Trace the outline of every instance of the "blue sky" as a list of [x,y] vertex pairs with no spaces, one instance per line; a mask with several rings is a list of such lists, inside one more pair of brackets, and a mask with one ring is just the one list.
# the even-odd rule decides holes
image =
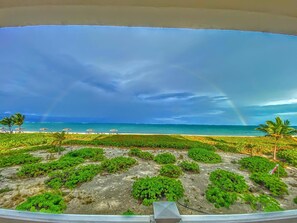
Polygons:
[[108,123],[212,124],[253,125],[261,123],[276,116],[291,120],[292,124],[297,125],[297,37],[264,33],[233,31],[176,29],[84,26],[41,26],[37,27],[0,28],[0,117],[16,112],[24,113],[27,117],[27,121],[84,121]]

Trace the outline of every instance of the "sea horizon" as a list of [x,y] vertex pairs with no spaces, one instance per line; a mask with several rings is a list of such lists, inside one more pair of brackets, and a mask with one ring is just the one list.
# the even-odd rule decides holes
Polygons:
[[[25,122],[22,127],[24,131],[33,132],[39,132],[41,128],[46,132],[56,132],[63,131],[63,129],[67,129],[71,132],[76,133],[84,133],[89,132],[86,130],[93,130],[90,132],[97,133],[110,133],[110,130],[115,129],[117,130],[117,133],[124,134],[169,134],[192,135],[233,136],[261,136],[265,135],[261,132],[254,129],[258,126],[256,125],[224,125],[202,124],[161,124],[127,123],[105,123],[83,122]],[[14,129],[18,127],[15,125]]]

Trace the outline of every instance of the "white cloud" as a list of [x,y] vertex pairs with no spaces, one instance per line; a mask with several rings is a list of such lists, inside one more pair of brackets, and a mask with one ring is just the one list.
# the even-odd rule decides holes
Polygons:
[[282,113],[277,113],[274,115],[281,116],[295,116],[296,115],[297,117],[297,112],[280,112]]
[[263,104],[260,106],[269,106],[282,105],[297,104],[297,98],[290,98],[292,99],[287,99],[281,100],[271,101]]

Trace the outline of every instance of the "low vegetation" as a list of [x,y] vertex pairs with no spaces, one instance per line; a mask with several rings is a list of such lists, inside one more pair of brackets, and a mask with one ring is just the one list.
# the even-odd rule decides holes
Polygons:
[[177,178],[182,175],[183,172],[182,171],[180,167],[172,164],[167,164],[163,166],[162,166],[160,170],[160,175],[172,178]]
[[63,156],[58,160],[46,163],[29,164],[23,165],[17,174],[21,177],[35,177],[48,174],[49,173],[56,170],[64,170],[68,168],[76,166],[84,162],[84,159],[79,157],[70,157],[66,155],[64,156]]
[[[65,148],[45,144],[49,144],[53,142],[51,135],[46,133],[30,134],[21,134],[0,134],[0,167],[5,167],[17,165],[24,165],[18,169],[18,177],[32,177],[48,175],[49,179],[45,182],[47,186],[53,189],[69,188],[73,189],[85,182],[91,181],[97,175],[103,173],[116,173],[124,171],[137,164],[135,157],[145,160],[153,160],[157,163],[162,165],[160,169],[160,176],[136,179],[133,185],[132,192],[133,197],[145,205],[150,205],[155,201],[163,200],[176,201],[184,196],[184,189],[181,181],[173,178],[177,178],[183,174],[182,170],[186,172],[200,173],[198,162],[211,163],[220,163],[223,159],[214,151],[219,150],[227,152],[239,152],[248,153],[252,156],[239,160],[240,167],[251,172],[250,180],[269,190],[271,196],[264,194],[255,195],[251,193],[243,177],[235,173],[219,169],[212,172],[209,177],[210,181],[205,194],[206,199],[218,208],[223,207],[228,208],[241,198],[243,202],[250,205],[253,210],[262,211],[277,211],[282,210],[279,203],[274,197],[282,198],[282,196],[288,193],[288,187],[280,178],[288,175],[281,164],[274,175],[267,174],[278,164],[262,157],[252,155],[256,154],[267,153],[271,154],[275,145],[269,137],[215,137],[148,135],[95,135],[65,134],[64,144],[74,145],[87,145],[121,147],[131,148],[129,152],[129,157],[116,157],[108,160],[104,155],[103,148],[85,148],[72,151],[64,155],[57,160],[46,163],[40,163],[41,158],[35,157],[27,153],[42,150],[49,152],[59,152]],[[62,213],[66,207],[65,203],[60,195],[49,193],[45,193],[30,198],[25,202],[17,207],[20,210],[39,211],[53,213]],[[289,139],[283,138],[278,141],[278,147],[283,149],[277,153],[279,159],[297,167],[297,149],[291,149],[295,146]],[[155,155],[140,148],[161,148],[188,149],[188,156],[196,162],[182,161],[177,165],[173,165],[177,160],[175,156],[168,152]],[[10,192],[11,188],[2,188],[0,193]],[[82,164],[86,161],[101,162],[96,164]],[[127,210],[124,215],[133,215],[133,211]],[[297,205],[297,197],[293,200]]]
[[6,187],[1,189],[0,190],[0,194],[8,192],[14,190],[12,188]]
[[56,214],[63,213],[63,212],[66,208],[66,204],[62,196],[57,194],[47,192],[42,194],[31,197],[30,196],[27,200],[16,207],[16,210],[21,210],[26,211],[37,212],[52,213]]
[[53,153],[62,153],[60,152],[67,150],[61,146],[51,146],[51,148],[47,150],[48,152]]
[[220,150],[226,152],[240,153],[242,150],[242,148],[231,144],[223,143],[218,142],[218,143],[215,144],[215,148],[218,150]]
[[269,190],[273,196],[281,196],[289,193],[288,192],[287,186],[280,178],[275,175],[271,175],[266,173],[254,173],[250,176],[251,180],[252,180],[256,183],[263,186]]
[[[253,173],[268,173],[275,167],[277,163],[271,161],[266,158],[257,156],[253,156],[255,157],[250,157],[242,158],[239,162],[239,163],[241,166],[241,168],[248,170]],[[280,177],[287,176],[287,174],[284,168],[280,165],[279,165],[278,169],[275,174],[279,175]]]
[[0,149],[2,149],[5,151],[10,148],[14,148],[28,146],[33,146],[37,145],[50,144],[52,141],[52,137],[51,139],[50,134],[42,133],[32,133],[28,134],[24,133],[19,133],[21,134],[0,134]]
[[[263,137],[259,136],[255,137],[248,137],[226,136],[184,136],[185,138],[193,141],[197,141],[206,144],[211,145],[217,149],[227,152],[251,154],[250,145],[253,145],[254,154],[255,153],[259,155],[263,154],[268,155],[272,154],[274,147],[274,142],[271,137]],[[283,149],[288,150],[294,149],[297,145],[289,138],[284,138],[278,141],[278,146]]]
[[105,160],[101,163],[101,168],[102,166],[103,170],[109,173],[114,173],[127,170],[128,168],[132,167],[132,166],[137,164],[137,161],[134,159],[130,157],[116,157],[111,159]]
[[188,151],[188,156],[193,159],[193,160],[202,162],[207,163],[218,163],[222,162],[222,160],[220,156],[213,151],[199,148],[193,148]]
[[201,142],[197,142],[185,139],[186,138],[164,135],[115,135],[111,136],[97,138],[90,140],[82,140],[78,139],[74,140],[67,140],[64,144],[73,145],[87,145],[106,146],[121,147],[125,147],[160,148],[185,149],[188,149],[194,147],[209,149],[214,149],[214,147],[210,145]]
[[145,160],[152,160],[154,159],[154,155],[152,153],[143,151],[137,148],[132,148],[131,150],[130,148],[129,155],[129,156],[133,156],[138,157]]
[[36,163],[40,161],[41,159],[42,158],[32,156],[31,154],[23,153],[19,153],[21,154],[10,155],[1,157],[0,162],[0,168],[3,167],[7,167],[12,166],[25,164]]
[[207,189],[206,193],[206,197],[209,202],[213,203],[216,208],[224,207],[229,208],[230,206],[230,205],[234,204],[237,199],[237,195],[235,193],[221,190],[220,188],[213,186],[209,186]]
[[182,161],[179,165],[182,169],[183,170],[188,172],[199,173],[200,171],[199,165],[197,163],[193,162],[186,161]]
[[213,171],[210,175],[210,179],[211,183],[208,187],[206,193],[206,197],[209,202],[213,203],[216,208],[225,207],[229,209],[230,205],[234,204],[237,199],[239,194],[247,192],[248,188],[248,187],[243,177],[235,173],[220,169]]
[[122,215],[128,215],[126,216],[136,215],[132,210],[128,209],[128,210],[122,213]]
[[67,156],[72,157],[79,157],[87,160],[96,161],[101,161],[105,159],[104,153],[103,149],[99,148],[83,148],[78,150],[77,150],[67,153]]
[[[49,152],[51,153],[58,152],[57,149],[57,147],[52,145],[42,145],[38,146],[31,146],[23,148],[11,150],[7,150],[0,152],[1,155],[6,156],[19,154],[23,153],[27,153],[31,152],[40,151],[44,150]],[[62,147],[58,149],[60,149],[62,151],[66,149]]]
[[254,210],[268,212],[279,211],[283,210],[280,206],[279,202],[275,199],[270,196],[264,194],[258,195],[260,196],[255,196],[251,194],[244,194],[242,197],[243,201],[251,206],[252,209]]
[[141,204],[148,206],[152,204],[153,202],[161,200],[162,198],[166,198],[166,200],[171,201],[176,201],[184,196],[184,189],[182,183],[178,180],[173,179],[165,177],[157,176],[158,177],[154,177],[148,178],[150,177],[142,178],[138,179],[134,182],[132,190],[132,194],[134,198],[139,200],[143,203]]
[[164,153],[162,153],[155,156],[154,161],[158,163],[159,164],[172,164],[176,162],[176,157],[172,154],[168,152]]
[[72,189],[76,187],[82,183],[85,182],[92,180],[95,176],[101,172],[102,172],[102,168],[101,165],[87,165],[83,166],[79,166],[81,167],[66,169],[68,170],[54,172],[49,175],[51,177],[46,181],[46,185],[54,189],[58,189],[64,186],[64,187]]
[[46,150],[50,152],[50,150],[55,148],[54,146],[50,145],[42,145],[40,146],[27,146],[24,148],[10,150],[6,150],[0,151],[0,155],[6,156],[17,155],[15,154],[26,153],[33,152],[42,150]]
[[278,152],[277,155],[279,158],[284,160],[289,164],[290,164],[295,167],[297,167],[297,149],[293,149],[291,150],[283,150]]
[[[179,149],[202,148],[209,150],[213,150],[217,149],[228,152],[234,152],[236,153],[241,152],[250,154],[250,149],[247,145],[251,144],[254,145],[254,149],[260,154],[271,154],[274,147],[274,144],[270,137],[244,137],[204,136],[182,136],[184,137],[157,135],[116,135],[110,136],[95,134],[65,134],[66,138],[64,144],[73,145],[84,145],[107,146],[123,147],[156,148],[174,148]],[[49,145],[54,141],[51,133],[20,133],[18,134],[0,134],[0,153],[5,152],[10,148],[15,148],[27,146],[43,145],[45,144]],[[294,149],[296,147],[290,138],[284,138],[278,141],[278,146],[283,149],[288,150]]]
[[18,176],[25,177],[34,177],[44,175],[56,170],[64,170],[68,168],[76,166],[84,162],[85,160],[100,161],[104,160],[105,158],[103,154],[103,150],[99,148],[84,148],[82,149],[73,151],[68,153],[63,156],[58,160],[46,163],[30,164],[22,166],[21,168],[18,172]]

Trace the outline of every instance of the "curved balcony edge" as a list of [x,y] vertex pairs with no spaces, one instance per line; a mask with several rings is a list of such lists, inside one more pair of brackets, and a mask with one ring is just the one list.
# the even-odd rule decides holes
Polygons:
[[[76,223],[80,222],[97,223],[116,223],[127,222],[148,223],[153,221],[153,216],[147,215],[124,216],[122,215],[89,215],[67,214],[51,214],[28,212],[5,209],[0,209],[0,223],[24,223],[28,222],[57,223]],[[244,214],[234,214],[212,215],[182,215],[181,218],[183,223],[206,222],[210,223],[213,222],[238,222],[242,223],[255,222],[267,223],[265,222],[296,223],[297,221],[297,210],[290,210],[286,211],[266,213]]]

